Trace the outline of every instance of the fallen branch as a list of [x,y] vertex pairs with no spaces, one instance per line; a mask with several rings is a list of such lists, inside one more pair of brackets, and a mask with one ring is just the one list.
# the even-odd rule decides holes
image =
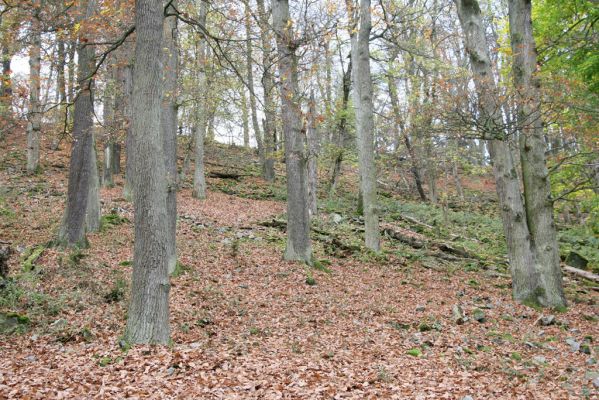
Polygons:
[[593,273],[589,271],[582,270],[568,265],[562,264],[562,267],[565,271],[584,278],[595,282],[599,282],[599,275]]

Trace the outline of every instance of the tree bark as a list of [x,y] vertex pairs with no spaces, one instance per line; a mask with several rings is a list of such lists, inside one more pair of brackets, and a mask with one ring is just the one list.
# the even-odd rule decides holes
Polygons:
[[543,291],[542,305],[557,307],[565,306],[566,302],[563,290],[558,243],[554,219],[550,183],[545,157],[546,146],[544,141],[540,99],[540,80],[534,75],[538,64],[534,38],[532,33],[531,0],[509,0],[510,37],[513,57],[512,66],[514,86],[517,92],[517,119],[520,132],[519,143],[527,222],[538,260]]
[[[175,270],[177,258],[176,247],[176,232],[177,210],[176,200],[177,186],[177,88],[178,66],[177,31],[177,19],[174,15],[166,18],[164,22],[163,43],[164,93],[161,109],[161,130],[162,134],[167,184],[167,215],[168,223],[166,235],[167,239],[166,248],[168,263],[168,273],[170,274]],[[171,7],[177,7],[177,1],[175,0],[171,3]]]
[[338,111],[340,115],[336,128],[336,137],[335,150],[329,188],[329,197],[334,196],[336,189],[343,159],[345,143],[347,135],[347,116],[351,84],[352,64],[351,57],[347,69],[343,74],[342,82],[341,103],[340,110]]
[[[201,98],[198,102],[196,113],[196,120],[194,132],[195,138],[195,162],[194,179],[192,196],[197,199],[202,199],[206,198],[206,186],[204,166],[204,141],[206,134],[208,121],[208,100],[206,97],[207,85],[206,70],[207,66],[206,49],[206,38],[202,38],[199,44],[198,53],[199,66],[198,81],[198,94]],[[207,4],[205,0],[200,0],[200,10],[199,23],[204,26],[206,25]]]
[[307,127],[306,134],[308,149],[307,171],[308,173],[308,207],[311,216],[316,216],[318,207],[317,204],[317,185],[318,181],[317,164],[319,150],[318,149],[318,134],[316,123],[316,111],[314,95],[315,94],[311,93],[307,118]]
[[251,29],[251,17],[249,1],[247,1],[245,5],[246,11],[246,52],[247,86],[248,84],[249,98],[249,103],[252,126],[258,149],[260,160],[262,166],[263,172],[266,170],[265,165],[266,160],[264,151],[263,138],[261,132],[257,113],[256,100],[256,96],[254,82],[253,68],[254,62],[252,54]]
[[136,42],[133,75],[132,120],[132,141],[133,149],[129,153],[132,164],[132,182],[134,187],[135,227],[134,255],[131,294],[125,337],[130,343],[148,343],[167,344],[170,336],[169,319],[169,296],[170,286],[168,274],[167,235],[168,226],[167,207],[168,186],[161,130],[161,115],[163,64],[163,39],[164,5],[162,0],[137,0],[135,7]]
[[40,101],[41,83],[41,77],[40,73],[41,63],[41,53],[42,49],[41,44],[41,25],[39,13],[42,5],[41,0],[34,2],[36,11],[31,21],[31,44],[29,50],[30,84],[28,121],[27,128],[27,162],[26,169],[28,174],[33,174],[39,172],[41,122],[42,116],[42,109]]
[[542,278],[527,221],[527,215],[521,195],[519,179],[513,157],[504,128],[500,109],[497,105],[496,91],[480,8],[475,0],[456,0],[460,22],[464,33],[465,47],[470,59],[481,114],[480,119],[484,130],[483,137],[489,141],[489,151],[494,172],[504,231],[506,238],[512,278],[512,290],[514,299],[520,302],[547,305],[551,305],[546,297],[545,282]]
[[354,88],[354,100],[356,112],[356,129],[359,169],[365,224],[365,243],[367,248],[376,251],[380,251],[380,240],[379,221],[377,207],[376,170],[374,159],[374,110],[372,94],[372,84],[370,68],[369,38],[371,29],[370,0],[360,0],[354,20],[357,31],[351,34],[351,54],[353,67],[352,80]]
[[276,109],[273,98],[274,92],[274,79],[272,73],[273,62],[272,57],[272,49],[271,40],[269,35],[270,27],[268,21],[269,17],[265,9],[264,0],[256,0],[258,11],[258,17],[262,46],[262,62],[264,70],[262,78],[262,82],[264,98],[263,141],[264,149],[264,168],[263,175],[266,180],[270,182],[274,182],[275,176],[274,164],[275,140],[276,133],[275,128],[275,119]]
[[[99,182],[93,130],[93,108],[92,91],[93,79],[90,75],[93,67],[94,59],[94,52],[93,47],[84,45],[90,39],[86,36],[87,32],[79,31],[77,54],[78,60],[78,94],[75,101],[73,116],[74,121],[73,130],[73,141],[70,158],[67,200],[63,222],[59,235],[59,241],[68,247],[87,245],[85,235],[86,231],[94,231],[99,228],[100,216],[100,207],[98,191]],[[84,18],[89,20],[95,11],[97,5],[96,0],[90,0],[81,5],[85,8]]]
[[298,58],[296,52],[298,45],[294,40],[293,23],[289,16],[289,4],[287,0],[272,0],[273,25],[275,30],[279,59],[279,70],[281,93],[283,130],[285,139],[285,154],[287,177],[287,240],[285,254],[285,259],[303,261],[307,263],[312,263],[312,252],[310,238],[310,215],[308,205],[307,160],[305,139],[306,131],[302,132],[301,122],[302,118],[298,79]]

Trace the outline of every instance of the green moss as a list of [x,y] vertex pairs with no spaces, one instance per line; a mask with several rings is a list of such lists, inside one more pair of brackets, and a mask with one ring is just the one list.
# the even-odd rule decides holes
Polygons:
[[423,354],[422,353],[421,349],[417,348],[414,348],[407,351],[407,354],[414,357],[419,357]]
[[44,251],[46,247],[42,245],[36,245],[38,246],[33,246],[27,249],[24,253],[22,259],[23,259],[22,264],[21,263],[23,272],[28,272],[34,270],[37,259],[41,256]]

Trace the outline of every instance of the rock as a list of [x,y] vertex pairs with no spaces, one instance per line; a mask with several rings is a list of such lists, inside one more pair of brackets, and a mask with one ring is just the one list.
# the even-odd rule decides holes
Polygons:
[[455,304],[452,308],[452,313],[453,321],[458,325],[462,325],[465,321],[465,319],[462,308],[459,304]]
[[590,366],[597,364],[597,360],[595,358],[591,357],[590,357],[586,360],[586,364]]
[[592,383],[595,388],[599,388],[599,377],[597,378],[595,378],[592,382]]
[[538,356],[534,356],[532,360],[533,362],[534,363],[538,365],[542,365],[546,363],[546,361],[545,357],[541,355],[536,355]]
[[171,366],[171,368],[170,366],[167,370],[167,374],[169,375],[173,375],[175,372],[175,368]]
[[343,217],[339,214],[335,213],[332,213],[330,216],[331,219],[333,223],[338,224],[342,222],[343,221]]
[[565,263],[570,266],[581,269],[585,269],[588,263],[588,260],[579,254],[573,251],[570,251],[570,252],[566,258]]
[[461,399],[464,400],[474,400],[472,396],[468,395],[466,396],[465,396]]
[[589,344],[588,344],[585,343],[580,346],[580,350],[578,350],[582,353],[589,355],[591,354],[591,348]]
[[480,309],[479,310],[478,308],[473,311],[473,315],[472,315],[475,320],[480,323],[484,323],[486,321],[486,317],[484,312]]
[[416,307],[415,311],[417,312],[421,312],[425,311],[425,306],[419,306],[417,307]]
[[555,316],[553,315],[543,316],[543,315],[539,317],[535,323],[536,325],[545,326],[549,326],[555,324],[556,322]]
[[37,361],[37,357],[34,355],[29,355],[25,357],[25,361],[26,360],[30,362],[35,362]]
[[229,238],[226,238],[222,240],[221,243],[225,245],[231,245],[233,241]]
[[580,343],[575,340],[576,339],[571,338],[567,338],[566,341],[566,345],[567,343],[570,347],[570,349],[572,352],[576,352],[580,350]]

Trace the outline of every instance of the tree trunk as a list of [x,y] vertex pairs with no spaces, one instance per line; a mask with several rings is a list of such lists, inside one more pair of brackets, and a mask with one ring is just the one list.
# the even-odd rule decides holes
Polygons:
[[114,91],[116,90],[116,83],[114,78],[116,65],[110,63],[107,65],[106,78],[106,84],[103,101],[103,122],[105,133],[104,156],[103,165],[102,186],[107,187],[111,187],[114,185],[113,176],[113,167],[112,169],[114,155],[113,146],[115,130],[115,119],[114,115],[115,111]]
[[[39,172],[41,122],[42,116],[41,114],[42,110],[40,101],[41,83],[41,77],[40,73],[41,63],[41,23],[39,19],[39,7],[38,10],[31,20],[31,44],[29,50],[30,83],[29,106],[27,130],[27,164],[26,168],[28,174],[33,174]],[[40,9],[42,4],[38,2]]]
[[[93,110],[92,91],[93,79],[90,77],[94,61],[94,47],[84,45],[90,38],[86,36],[87,32],[79,32],[77,55],[78,59],[78,94],[74,106],[73,144],[71,149],[67,199],[63,223],[59,235],[59,241],[69,247],[87,244],[85,235],[86,231],[94,231],[99,228],[100,210],[98,191],[99,182],[93,130]],[[96,0],[90,0],[85,4],[81,4],[85,9],[85,19],[90,19],[96,9]]]
[[365,243],[367,248],[376,251],[380,251],[380,240],[379,221],[377,209],[376,170],[374,159],[374,110],[372,94],[372,84],[370,68],[369,38],[371,29],[370,0],[360,0],[358,9],[355,16],[354,21],[357,31],[352,33],[351,42],[351,55],[353,66],[352,80],[354,88],[354,100],[356,112],[356,129],[359,169],[365,224]]
[[307,263],[312,263],[312,252],[310,238],[310,215],[308,206],[307,159],[305,144],[305,137],[306,131],[302,132],[301,120],[302,116],[299,94],[298,73],[298,59],[296,54],[297,44],[294,40],[293,23],[289,16],[289,4],[287,0],[272,0],[273,23],[275,31],[279,58],[279,70],[281,93],[283,130],[285,138],[285,154],[287,178],[287,240],[285,254],[285,259],[303,261]]
[[341,165],[343,158],[345,143],[347,135],[347,114],[351,85],[352,63],[350,59],[347,70],[343,73],[342,84],[341,105],[339,121],[336,127],[337,142],[335,144],[335,150],[329,188],[329,195],[330,197],[334,196],[341,169]]
[[474,81],[478,97],[485,138],[489,140],[489,151],[496,181],[496,188],[499,200],[504,230],[506,238],[513,282],[512,289],[514,299],[520,302],[549,305],[546,297],[545,282],[541,277],[531,236],[527,222],[526,212],[520,190],[520,185],[511,149],[505,133],[500,110],[497,106],[496,89],[491,66],[480,9],[477,2],[473,0],[456,0],[460,22],[464,33],[465,46],[471,62],[471,67],[474,73]]
[[[204,166],[204,139],[206,135],[208,112],[208,100],[206,97],[207,86],[206,71],[207,66],[206,49],[206,38],[202,38],[199,44],[198,55],[199,64],[198,83],[198,96],[202,96],[198,103],[196,113],[196,121],[194,133],[195,137],[195,162],[194,179],[192,195],[194,198],[201,199],[206,198],[206,186]],[[199,23],[206,26],[207,3],[205,0],[200,0],[200,12]]]
[[265,158],[264,147],[258,119],[256,103],[256,96],[254,84],[253,68],[254,62],[252,54],[251,29],[251,17],[249,1],[245,3],[246,13],[246,58],[247,80],[249,95],[249,104],[251,116],[252,126],[257,145],[259,156],[263,171],[265,171]]
[[132,164],[132,179],[134,187],[135,233],[131,299],[129,307],[125,337],[130,343],[148,343],[167,344],[170,336],[169,319],[169,296],[170,286],[168,274],[167,232],[168,228],[167,205],[168,188],[161,128],[161,115],[163,64],[163,31],[164,9],[162,0],[137,0],[135,7],[136,44],[133,77],[132,120],[132,141],[133,149],[129,153]]
[[318,140],[316,122],[316,112],[314,94],[311,93],[307,118],[307,127],[306,134],[308,149],[307,171],[308,173],[308,206],[311,217],[317,215],[317,188],[318,176],[317,171],[318,147]]
[[266,180],[270,182],[274,182],[275,176],[274,164],[275,140],[274,138],[276,134],[275,127],[275,121],[276,109],[273,98],[274,92],[274,80],[271,69],[274,62],[272,59],[272,48],[269,35],[270,27],[268,21],[268,15],[265,9],[264,0],[256,0],[259,16],[258,18],[260,27],[263,57],[262,62],[264,70],[262,80],[264,99],[263,140],[265,161],[263,175]]
[[517,119],[521,134],[519,140],[522,172],[527,222],[539,263],[540,275],[544,292],[541,304],[547,306],[560,307],[566,304],[562,283],[562,276],[556,230],[554,222],[553,205],[548,171],[546,166],[545,153],[546,146],[544,141],[540,99],[540,81],[535,75],[537,64],[537,57],[532,28],[530,0],[509,0],[510,37],[513,57],[512,66],[514,84],[518,95]]
[[[177,259],[176,246],[176,232],[177,210],[176,200],[177,186],[177,92],[178,62],[177,35],[177,17],[171,16],[164,20],[163,44],[164,88],[164,94],[161,109],[161,130],[162,134],[167,184],[167,219],[168,219],[166,248],[168,263],[168,273],[171,274],[175,269]],[[171,5],[176,8],[178,3],[174,0]]]
[[390,99],[394,117],[394,122],[395,128],[402,137],[410,158],[411,167],[411,171],[414,177],[415,185],[421,200],[426,201],[427,199],[422,185],[422,181],[418,164],[418,161],[408,135],[405,129],[404,123],[402,121],[401,112],[399,106],[399,102],[396,85],[391,75],[388,76],[388,87]]
[[249,115],[248,108],[247,99],[245,91],[245,87],[242,86],[240,92],[240,97],[242,113],[242,122],[243,140],[243,144],[244,148],[249,149],[250,145],[249,122]]

